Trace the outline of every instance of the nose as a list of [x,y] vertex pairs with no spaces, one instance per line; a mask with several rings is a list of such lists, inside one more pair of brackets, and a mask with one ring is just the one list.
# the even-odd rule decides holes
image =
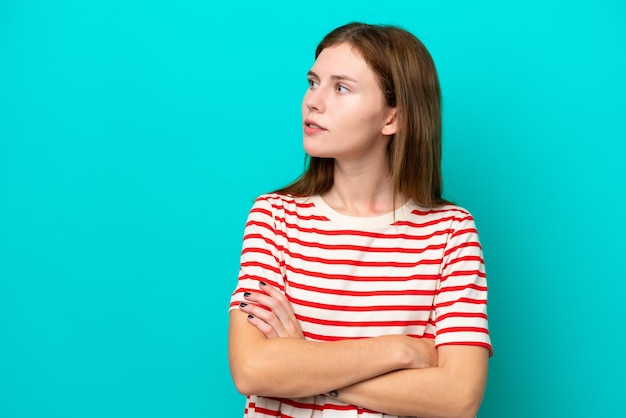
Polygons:
[[325,101],[323,95],[322,89],[318,86],[317,88],[309,88],[305,94],[303,100],[305,106],[309,112],[322,113],[325,111]]

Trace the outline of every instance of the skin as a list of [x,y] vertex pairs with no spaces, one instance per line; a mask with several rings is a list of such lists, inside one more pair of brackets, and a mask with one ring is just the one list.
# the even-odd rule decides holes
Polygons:
[[395,109],[387,106],[375,75],[358,53],[347,43],[324,49],[321,53],[308,74],[309,88],[303,97],[302,108],[303,121],[309,120],[324,128],[321,132],[309,133],[305,131],[303,144],[305,150],[309,155],[334,159],[344,164],[361,165],[380,161],[381,156],[385,157],[388,138],[396,131],[395,118]]
[[[400,416],[433,417],[475,417],[483,397],[487,374],[488,351],[481,347],[451,345],[435,348],[433,342],[425,339],[421,340],[406,337],[415,342],[414,364],[402,369],[394,368],[388,372],[341,387],[337,398],[342,401],[372,410]],[[306,344],[319,344],[321,349],[344,342],[324,343],[314,343],[303,340],[301,328],[285,295],[268,285],[259,285],[260,292],[250,294],[246,299],[250,302],[241,308],[240,320],[244,319],[269,341],[302,341]],[[370,356],[377,351],[367,352],[367,343],[376,338],[348,342],[356,344],[352,347],[344,347],[351,352],[334,352],[330,349],[322,354],[334,357],[328,370],[327,357],[321,361],[317,356],[325,350],[307,352],[308,367],[306,371],[312,374],[320,373],[322,378],[318,383],[308,380],[310,374],[304,375],[313,393],[303,392],[299,396],[315,395],[317,387],[327,392],[340,388],[324,383],[324,378],[334,381],[332,372],[348,373],[352,367],[374,369],[378,364],[375,357]],[[398,348],[396,341],[390,339],[382,342],[388,355]],[[285,357],[278,357],[279,361],[271,366],[279,368],[286,366]],[[292,385],[301,375],[293,373],[287,386]],[[285,396],[274,393],[267,396]],[[297,366],[291,363],[287,367]]]
[[[319,342],[305,340],[300,325],[286,296],[272,286],[260,284],[258,292],[250,292],[246,297],[247,302],[231,312],[229,335],[229,357],[233,379],[238,390],[244,394],[293,398],[317,395],[337,390],[340,401],[393,415],[428,417],[474,417],[482,401],[487,375],[488,351],[482,347],[451,345],[435,348],[433,340],[412,338],[402,335],[392,335],[354,340]],[[389,139],[396,131],[396,110],[385,105],[383,95],[374,73],[358,53],[346,43],[323,49],[309,73],[309,88],[304,96],[302,108],[303,121],[312,122],[312,126],[304,126],[304,149],[312,156],[335,158],[334,187],[321,197],[335,210],[353,216],[374,216],[391,211],[394,206],[386,152]],[[396,206],[405,200],[400,196]]]
[[[390,176],[387,159],[387,148],[391,135],[395,134],[397,129],[396,109],[387,106],[376,76],[358,52],[348,44],[343,43],[326,49],[321,52],[308,75],[309,87],[302,101],[302,121],[312,120],[325,128],[323,132],[308,134],[305,129],[303,140],[304,149],[311,156],[334,159],[334,184],[330,191],[322,196],[329,205],[339,212],[355,216],[375,216],[393,211],[392,191],[390,187]],[[401,206],[405,199],[401,196],[397,196],[395,208]]]

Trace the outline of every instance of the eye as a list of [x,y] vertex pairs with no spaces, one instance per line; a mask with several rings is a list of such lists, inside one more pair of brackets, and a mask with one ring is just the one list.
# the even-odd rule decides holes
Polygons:
[[317,88],[319,84],[314,80],[312,79],[308,79],[309,88],[312,89],[313,89]]
[[340,94],[346,94],[350,92],[350,91],[347,87],[340,84],[339,83],[336,87],[337,92]]

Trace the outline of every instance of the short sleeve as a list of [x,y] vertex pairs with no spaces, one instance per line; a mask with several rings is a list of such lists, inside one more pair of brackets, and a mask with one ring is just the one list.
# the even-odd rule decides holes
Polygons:
[[436,293],[433,312],[435,327],[435,346],[450,345],[472,345],[486,347],[492,354],[492,347],[488,327],[487,304],[487,284],[483,254],[474,220],[468,212],[464,210],[464,215],[455,219],[452,224],[452,230],[445,248],[439,286]]
[[280,207],[276,200],[267,195],[263,195],[256,200],[248,216],[244,231],[239,273],[237,284],[230,301],[229,310],[238,309],[240,303],[244,301],[243,294],[249,291],[258,291],[258,283],[262,281],[283,291],[284,287],[283,256],[279,248],[280,235],[276,229],[276,214]]

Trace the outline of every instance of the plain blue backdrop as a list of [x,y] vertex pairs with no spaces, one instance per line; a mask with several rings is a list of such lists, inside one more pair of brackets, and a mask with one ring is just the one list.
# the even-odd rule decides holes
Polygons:
[[0,5],[0,418],[240,417],[244,402],[229,378],[226,347],[229,296],[235,286],[244,221],[254,198],[295,178],[302,170],[300,103],[316,43],[332,28],[354,20],[402,25],[422,39],[437,62],[444,98],[444,173],[446,197],[472,210],[481,233],[490,286],[489,309],[494,352],[481,418],[626,416],[623,379],[626,363],[620,335],[624,329],[624,200],[626,121],[626,7],[623,1],[318,1],[313,3],[178,1],[3,1]]

